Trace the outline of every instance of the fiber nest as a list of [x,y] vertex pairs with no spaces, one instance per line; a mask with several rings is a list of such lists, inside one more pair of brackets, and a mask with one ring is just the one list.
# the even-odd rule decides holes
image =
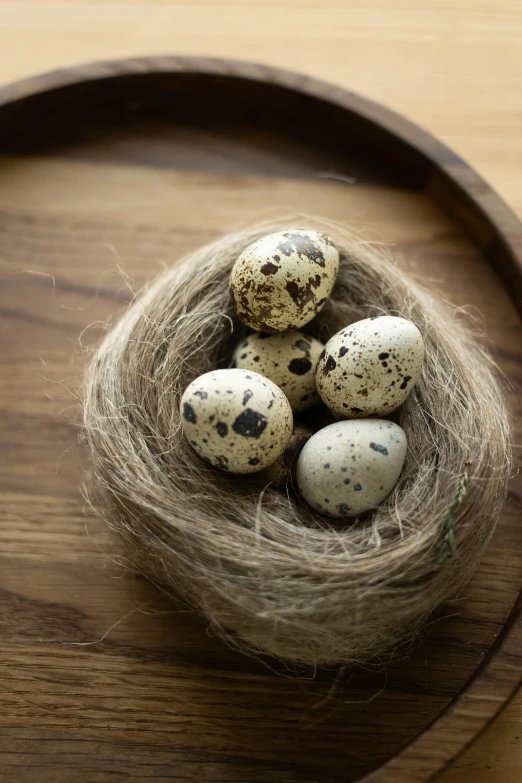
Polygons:
[[[440,603],[456,595],[471,574],[492,532],[505,497],[510,461],[508,416],[490,361],[469,330],[460,325],[455,313],[398,270],[384,249],[365,243],[339,224],[304,218],[260,224],[201,248],[165,273],[140,295],[106,337],[87,369],[84,394],[85,435],[90,447],[95,503],[108,523],[125,538],[136,566],[173,590],[209,621],[209,631],[252,653],[267,653],[285,661],[314,666],[371,661],[388,655],[402,639],[416,634],[422,623]],[[426,351],[424,369],[415,390],[393,418],[405,429],[409,445],[405,466],[392,495],[376,511],[348,524],[331,522],[308,509],[292,489],[284,493],[254,477],[232,476],[212,469],[197,456],[182,435],[179,411],[180,394],[195,377],[212,369],[229,366],[231,352],[246,330],[234,315],[228,286],[230,269],[240,252],[261,235],[289,227],[319,229],[332,237],[341,254],[340,272],[332,295],[319,316],[304,329],[324,341],[351,322],[383,313],[411,319],[423,333]]]

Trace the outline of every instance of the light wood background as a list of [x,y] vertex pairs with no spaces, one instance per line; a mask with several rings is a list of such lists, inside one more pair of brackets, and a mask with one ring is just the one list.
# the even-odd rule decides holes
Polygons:
[[[522,4],[521,0],[305,0],[184,0],[150,0],[135,2],[97,0],[57,2],[38,0],[0,0],[0,83],[4,83],[45,70],[91,60],[163,53],[214,55],[261,61],[310,73],[380,101],[427,128],[467,159],[495,188],[522,218]],[[487,783],[501,779],[506,783],[522,780],[522,693],[475,744],[440,780],[445,783]]]

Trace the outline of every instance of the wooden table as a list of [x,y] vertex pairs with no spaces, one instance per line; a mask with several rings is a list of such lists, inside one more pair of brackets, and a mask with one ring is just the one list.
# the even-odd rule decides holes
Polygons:
[[[323,0],[202,0],[129,2],[96,0],[48,3],[37,0],[0,0],[0,82],[4,83],[45,70],[89,60],[158,53],[204,54],[262,61],[311,73],[387,104],[427,128],[468,160],[522,217],[522,181],[520,177],[522,158],[522,6],[515,0],[423,0],[415,4],[407,0]],[[501,777],[505,783],[518,782],[522,775],[522,695],[518,696],[468,752],[440,779],[446,783],[487,783]]]

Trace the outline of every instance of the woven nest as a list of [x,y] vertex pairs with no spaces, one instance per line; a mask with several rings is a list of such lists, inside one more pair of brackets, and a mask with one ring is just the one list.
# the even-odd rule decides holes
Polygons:
[[[210,631],[249,651],[311,666],[368,661],[388,654],[403,637],[414,634],[436,606],[455,595],[470,576],[494,527],[504,499],[510,464],[508,416],[488,357],[452,312],[398,270],[386,252],[360,241],[340,225],[302,218],[291,222],[262,224],[228,236],[193,253],[156,280],[131,306],[101,345],[87,370],[84,400],[85,435],[90,445],[95,502],[108,523],[126,539],[137,567],[173,589],[209,620]],[[399,315],[417,324],[424,338],[426,351],[423,373],[408,401],[392,416],[406,431],[409,446],[404,469],[392,494],[376,511],[350,523],[333,523],[308,509],[291,488],[284,493],[254,477],[232,476],[216,471],[199,458],[182,435],[178,403],[185,388],[198,375],[229,364],[233,349],[246,330],[234,315],[228,286],[230,269],[242,249],[262,235],[287,227],[317,228],[332,237],[341,254],[340,272],[332,295],[319,316],[304,329],[324,341],[351,322],[379,314]]]

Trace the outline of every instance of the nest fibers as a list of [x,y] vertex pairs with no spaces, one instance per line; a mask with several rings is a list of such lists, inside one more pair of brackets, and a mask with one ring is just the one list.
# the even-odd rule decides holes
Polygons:
[[324,341],[350,322],[381,314],[393,314],[413,321],[422,333],[426,349],[424,369],[414,391],[394,417],[405,430],[410,445],[401,478],[388,500],[371,514],[348,524],[334,524],[309,510],[294,493],[282,493],[255,477],[232,476],[212,469],[199,458],[182,435],[178,403],[185,388],[197,375],[228,365],[233,349],[246,330],[235,318],[229,293],[229,273],[241,250],[260,237],[290,224],[266,223],[228,236],[193,253],[154,282],[133,304],[103,342],[87,370],[84,401],[85,433],[92,455],[92,478],[103,517],[131,544],[132,557],[138,567],[175,590],[210,621],[209,630],[250,651],[312,666],[367,661],[386,654],[403,638],[414,633],[437,605],[455,595],[471,574],[493,530],[505,496],[510,465],[509,430],[506,409],[487,356],[449,310],[397,269],[385,252],[360,241],[340,225],[309,219],[291,220],[293,227],[315,227],[331,236],[342,255],[339,274],[333,293],[320,315],[304,328]]

